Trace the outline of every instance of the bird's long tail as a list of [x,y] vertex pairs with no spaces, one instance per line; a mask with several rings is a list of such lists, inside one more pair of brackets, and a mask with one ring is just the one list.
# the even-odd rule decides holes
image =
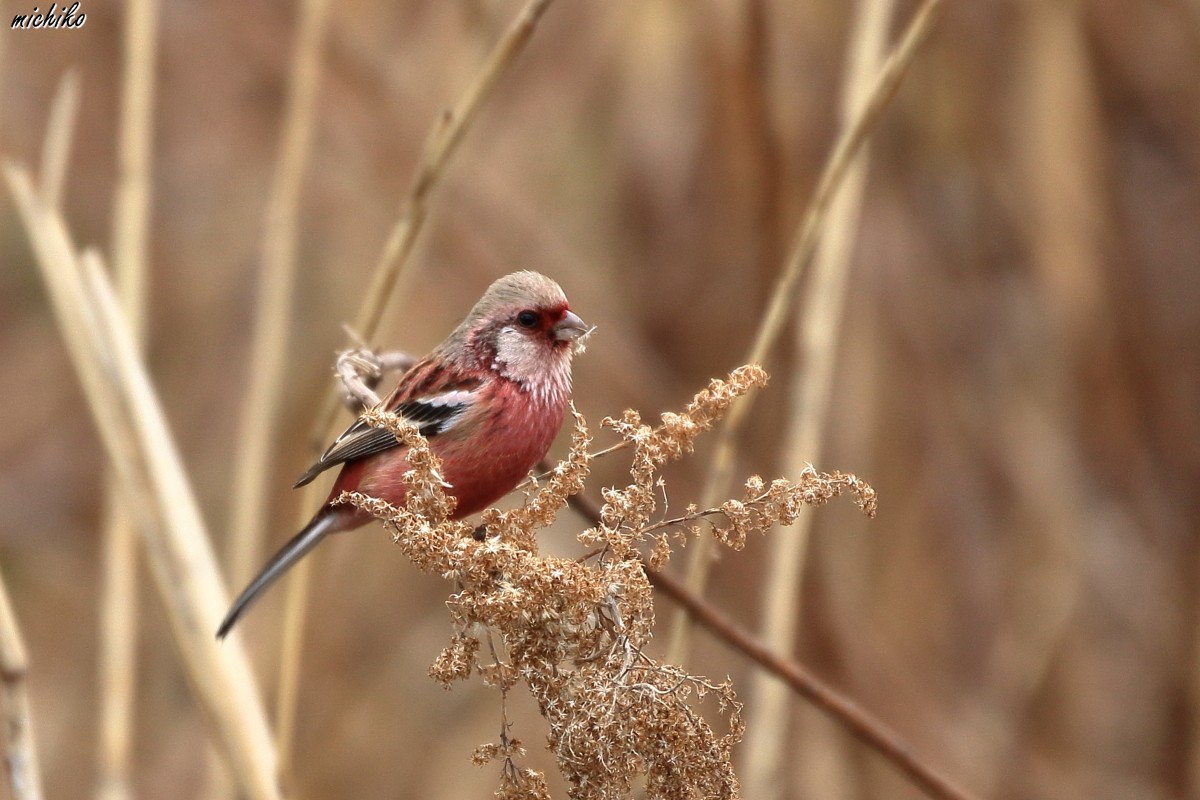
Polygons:
[[236,599],[218,628],[216,635],[218,639],[224,638],[250,605],[285,572],[316,546],[326,535],[339,529],[342,516],[334,509],[326,507],[319,512],[307,526],[281,547]]

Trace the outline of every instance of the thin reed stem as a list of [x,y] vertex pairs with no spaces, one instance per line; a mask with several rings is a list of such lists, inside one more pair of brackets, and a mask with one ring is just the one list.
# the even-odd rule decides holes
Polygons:
[[[290,571],[285,582],[284,609],[275,711],[276,733],[276,748],[280,758],[280,774],[291,775],[296,727],[297,699],[299,691],[308,594],[312,557],[300,560]],[[306,523],[315,504],[321,501],[319,491],[310,483],[302,493],[295,521],[297,531]]]
[[251,800],[278,799],[274,753],[266,720],[245,654],[236,640],[218,644],[213,635],[227,602],[195,498],[164,416],[98,256],[94,251],[78,257],[61,216],[41,202],[25,169],[8,163],[3,171],[33,248],[70,356],[83,385],[91,413],[122,488],[122,498],[141,535],[143,545],[194,695],[229,757],[241,793]]
[[[817,187],[796,231],[787,259],[774,287],[769,304],[744,363],[764,364],[782,332],[795,300],[796,288],[816,249],[830,206],[850,167],[853,159],[897,91],[920,45],[934,22],[943,0],[924,0],[879,71],[861,111],[852,124],[842,130],[823,168]],[[714,506],[723,495],[732,474],[736,442],[752,405],[752,396],[740,398],[717,431],[714,455],[703,489],[701,505]],[[714,546],[702,537],[692,550],[687,567],[686,585],[693,591],[703,592],[711,565]],[[682,616],[677,618],[670,639],[669,660],[679,662],[687,660],[689,620]]]
[[137,540],[133,522],[122,506],[120,485],[113,475],[108,477],[106,490],[103,535],[102,578],[99,621],[98,725],[96,795],[99,800],[127,800],[132,797],[130,758],[132,749],[135,691],[137,671],[136,657],[138,610]]
[[[398,220],[391,230],[376,265],[353,329],[368,343],[376,334],[385,309],[425,221],[430,196],[440,180],[448,163],[499,80],[520,55],[551,0],[529,0],[491,51],[477,74],[453,107],[440,116],[428,134],[408,192],[402,203]],[[280,659],[280,688],[277,699],[278,744],[285,765],[290,757],[291,744],[294,740],[294,709],[299,683],[300,655],[305,617],[303,607],[307,594],[308,567],[303,563],[287,575],[283,632]],[[312,433],[314,447],[322,448],[329,437],[337,434],[335,422],[340,399],[336,388],[332,386],[316,418]],[[318,493],[311,483],[303,495],[299,525],[306,523]]]
[[[268,481],[272,473],[272,452],[278,427],[278,411],[282,396],[295,269],[298,210],[302,183],[311,147],[321,69],[321,48],[325,38],[328,0],[306,0],[300,4],[300,14],[293,53],[280,146],[267,206],[262,245],[256,321],[246,392],[244,397],[231,495],[233,500],[225,558],[230,582],[239,587],[251,577],[264,534],[268,510]],[[289,775],[290,717],[281,706],[282,723],[276,730],[281,776]],[[298,661],[298,655],[285,657],[281,685],[290,686],[287,669]]]
[[4,742],[4,760],[7,770],[9,787],[14,800],[40,800],[43,796],[39,759],[35,738],[27,681],[28,673],[28,661],[25,646],[14,614],[6,585],[0,575],[0,681],[4,688],[3,708]]
[[229,583],[239,585],[248,581],[256,564],[268,512],[267,499],[283,386],[296,259],[297,220],[302,183],[311,147],[321,68],[321,47],[325,37],[328,0],[305,0],[300,5],[300,18],[297,30],[279,149],[267,207],[261,249],[256,318],[230,494],[233,500],[225,558]]
[[40,178],[39,184],[42,200],[48,207],[59,208],[72,145],[75,118],[77,118],[80,99],[78,74],[70,69],[62,78],[52,104],[47,126],[47,133],[43,141],[39,174]]
[[[440,181],[446,165],[454,154],[484,102],[490,95],[501,77],[520,55],[551,0],[529,0],[493,49],[476,75],[453,108],[445,110],[428,133],[409,190],[402,203],[398,219],[392,228],[377,262],[353,328],[369,344],[376,334],[385,309],[425,221],[429,198]],[[313,433],[317,447],[323,447],[325,437],[333,424],[339,403],[337,392],[331,389],[315,422]]]
[[[112,257],[116,287],[124,316],[139,351],[144,348],[145,332],[146,259],[152,191],[151,184],[153,125],[154,67],[157,49],[158,0],[137,0],[128,4],[124,25],[124,66],[118,142],[118,172],[114,201]],[[98,684],[99,724],[96,796],[99,800],[126,800],[132,796],[130,765],[133,734],[138,606],[137,544],[133,522],[124,510],[116,477],[110,473],[106,478],[102,581],[100,605],[100,651]],[[49,172],[43,172],[43,182],[49,179]]]
[[[847,289],[854,239],[857,233],[868,163],[868,149],[865,144],[858,150],[831,205],[812,268],[811,285],[804,299],[797,335],[798,368],[792,376],[790,408],[795,409],[784,433],[784,475],[799,472],[808,463],[820,463]],[[776,653],[792,653],[801,609],[803,573],[814,515],[804,512],[788,532],[777,528],[769,543],[770,551],[761,600],[762,638]],[[783,780],[788,724],[792,714],[785,685],[772,675],[761,671],[754,676],[749,707],[756,724],[748,729],[743,778],[747,796],[766,798],[785,796],[787,783]],[[867,102],[872,79],[878,72],[894,10],[894,0],[863,0],[857,7],[840,102],[843,126],[849,126]]]

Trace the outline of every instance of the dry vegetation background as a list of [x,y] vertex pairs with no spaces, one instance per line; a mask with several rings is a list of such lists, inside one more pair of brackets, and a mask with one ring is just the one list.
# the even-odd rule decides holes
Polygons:
[[[1200,4],[1189,0],[948,3],[873,138],[819,468],[853,470],[880,492],[880,517],[868,522],[848,501],[817,511],[803,569],[794,655],[901,733],[918,754],[981,798],[1200,798],[1200,538]],[[438,342],[494,277],[522,267],[558,278],[581,317],[600,327],[576,366],[576,405],[592,422],[631,406],[648,415],[681,407],[703,383],[742,362],[833,137],[855,3],[793,0],[559,0],[489,100],[448,171],[377,343],[420,353]],[[160,17],[150,240],[149,364],[215,538],[228,527],[231,468],[250,346],[264,209],[278,142],[296,11],[291,3],[165,3]],[[299,495],[288,488],[312,455],[308,433],[341,346],[430,126],[462,90],[519,6],[507,0],[351,2],[337,3],[328,28],[310,164],[302,189],[295,306],[269,499],[271,548],[292,532]],[[8,192],[0,200],[0,465],[0,564],[28,645],[33,709],[48,798],[94,795],[97,726],[98,592],[105,462]],[[498,733],[497,697],[474,681],[446,693],[425,675],[448,635],[447,585],[416,571],[376,526],[326,544],[316,553],[293,753],[297,798],[484,797],[496,786],[496,769],[471,766],[469,752]],[[82,105],[63,203],[76,240],[109,248],[120,84],[122,4],[85,0],[83,29],[0,33],[0,153],[36,165],[53,92],[66,69],[78,71]],[[215,797],[202,728],[155,592],[142,581],[133,765],[136,797]],[[784,767],[758,789],[796,798],[902,798],[922,796],[890,766],[795,697],[770,737],[786,745]],[[787,334],[739,447],[736,475],[780,473],[799,357]],[[749,628],[758,628],[773,536],[720,558],[707,596]],[[687,666],[738,686],[754,740],[754,671],[745,659],[699,632]],[[274,695],[282,589],[253,609],[242,630],[268,699]],[[712,445],[669,471],[671,506],[680,511],[701,493]],[[541,747],[545,726],[518,690],[510,714],[534,764],[554,770]],[[567,514],[544,544],[550,551],[577,552]],[[617,456],[598,463],[591,487],[624,482]],[[674,609],[660,598],[658,651],[665,649]],[[900,2],[895,28],[914,11]]]

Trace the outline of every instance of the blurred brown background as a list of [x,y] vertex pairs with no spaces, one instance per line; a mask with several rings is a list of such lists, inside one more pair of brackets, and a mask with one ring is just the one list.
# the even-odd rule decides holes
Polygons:
[[[821,469],[848,469],[880,492],[880,517],[869,523],[846,501],[817,512],[795,655],[902,733],[927,760],[984,798],[1200,798],[1200,658],[1197,520],[1200,514],[1200,5],[1193,0],[950,3],[874,137]],[[576,403],[592,422],[630,406],[649,414],[681,406],[698,386],[741,362],[832,138],[854,3],[785,0],[559,0],[485,108],[449,171],[379,344],[420,353],[440,340],[493,277],[521,267],[556,276],[583,317],[600,328],[576,367]],[[291,3],[164,3],[157,77],[149,362],[215,538],[222,536],[250,330],[264,205],[276,149],[295,13]],[[327,42],[314,148],[305,184],[295,316],[272,502],[272,546],[287,536],[298,513],[289,483],[308,464],[311,419],[428,129],[469,80],[518,5],[508,0],[337,3]],[[50,798],[93,795],[99,537],[104,461],[8,193],[0,198],[0,464],[0,562],[30,649],[35,723]],[[325,545],[317,554],[295,756],[298,798],[485,797],[496,786],[496,769],[470,766],[470,749],[497,736],[498,698],[475,682],[443,693],[424,673],[448,636],[444,583],[416,573],[376,528]],[[108,247],[121,55],[121,4],[84,0],[82,30],[0,32],[0,154],[36,164],[50,99],[65,69],[79,71],[83,102],[64,204],[77,241]],[[139,797],[202,797],[207,777],[203,732],[149,581],[144,582],[135,769]],[[884,763],[795,699],[782,797],[904,798],[921,796]],[[738,473],[776,474],[795,348],[786,343],[768,365],[776,379],[760,400],[741,450]],[[768,542],[761,536],[717,564],[711,598],[753,629]],[[243,632],[271,696],[281,591],[254,609]],[[750,701],[751,671],[744,659],[699,634],[690,668],[734,680]],[[673,508],[698,498],[709,449],[670,471]],[[550,768],[541,721],[520,698],[514,717],[533,764]],[[593,488],[621,479],[620,458],[600,463]],[[546,547],[574,553],[570,518]],[[674,615],[660,600],[662,640]]]

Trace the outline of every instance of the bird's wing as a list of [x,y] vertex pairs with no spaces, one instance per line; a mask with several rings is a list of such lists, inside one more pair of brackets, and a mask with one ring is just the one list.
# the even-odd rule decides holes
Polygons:
[[[453,428],[477,399],[480,382],[458,383],[454,388],[433,394],[397,402],[394,398],[386,404],[395,413],[417,426],[418,431],[427,438],[432,438]],[[311,482],[317,475],[335,465],[371,456],[401,445],[394,434],[385,429],[374,427],[361,420],[357,420],[335,440],[320,458],[302,475],[292,488],[297,488]]]

